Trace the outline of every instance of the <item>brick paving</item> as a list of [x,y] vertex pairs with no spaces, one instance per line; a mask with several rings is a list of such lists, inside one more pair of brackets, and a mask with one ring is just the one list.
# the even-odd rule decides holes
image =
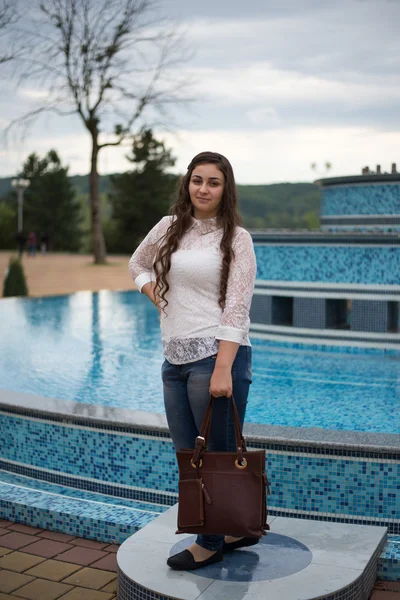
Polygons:
[[[117,570],[116,555],[119,545],[92,541],[26,526],[21,526],[8,521],[1,521],[0,526],[9,532],[0,537],[0,600],[59,600],[117,600]],[[369,600],[400,600],[400,583],[378,581]],[[23,534],[24,538],[14,538]],[[16,548],[22,542],[24,546]]]
[[6,531],[0,537],[0,600],[57,600],[61,598],[65,600],[116,600],[117,569],[116,556],[118,545],[87,540],[2,520],[0,524],[0,528]]

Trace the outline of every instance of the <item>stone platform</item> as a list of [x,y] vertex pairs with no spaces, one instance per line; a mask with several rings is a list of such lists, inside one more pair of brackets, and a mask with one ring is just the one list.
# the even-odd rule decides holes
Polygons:
[[387,531],[386,527],[379,527],[278,517],[271,517],[269,521],[271,530],[256,546],[225,555],[223,562],[192,572],[179,572],[170,570],[165,563],[168,555],[181,551],[192,543],[194,535],[176,535],[177,504],[125,541],[117,553],[118,571],[118,600],[231,600],[275,598],[281,600],[311,600],[322,598],[333,600],[367,600],[374,586],[378,559],[386,540]]

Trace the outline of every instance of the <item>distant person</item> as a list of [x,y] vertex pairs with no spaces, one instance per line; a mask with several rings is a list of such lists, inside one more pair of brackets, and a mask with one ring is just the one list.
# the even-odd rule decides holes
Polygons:
[[21,258],[23,255],[24,250],[27,239],[25,234],[23,231],[19,231],[16,236],[17,246],[19,258]]
[[37,239],[36,234],[35,232],[31,231],[28,236],[28,255],[34,257],[36,254]]
[[48,234],[45,232],[41,232],[40,237],[40,246],[42,255],[44,255],[47,253],[48,247]]

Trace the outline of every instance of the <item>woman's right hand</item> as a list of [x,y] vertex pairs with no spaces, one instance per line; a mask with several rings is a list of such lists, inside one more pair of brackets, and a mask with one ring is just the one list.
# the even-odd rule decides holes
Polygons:
[[141,291],[150,299],[152,303],[156,306],[159,313],[159,315],[161,311],[157,303],[155,292],[155,289],[156,283],[153,281],[147,283],[143,286]]

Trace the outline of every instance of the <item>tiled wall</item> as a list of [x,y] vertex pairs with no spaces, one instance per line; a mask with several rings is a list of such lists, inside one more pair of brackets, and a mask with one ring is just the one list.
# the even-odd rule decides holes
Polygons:
[[386,332],[392,329],[394,324],[397,326],[397,313],[396,316],[396,324],[391,322],[390,315],[390,309],[394,303],[370,300],[352,300],[351,317],[351,329],[357,331]]
[[[162,491],[176,494],[178,475],[173,447],[169,438],[161,437],[154,431],[152,435],[136,434],[131,430],[117,431],[72,425],[0,413],[0,454],[3,460],[21,464],[39,467],[35,474],[40,479],[40,469],[46,469],[45,477],[57,483],[63,473],[70,473],[70,486],[77,475],[92,480],[89,488],[95,491],[97,479],[99,488],[106,482],[132,486],[146,494]],[[267,451],[267,471],[271,484],[271,494],[268,498],[271,514],[387,525],[391,533],[400,534],[400,502],[398,484],[400,477],[400,456],[336,450],[258,443],[251,446],[265,447]],[[79,479],[76,485],[83,487],[85,480]]]
[[1,458],[56,471],[65,474],[81,476],[105,482],[109,482],[174,492],[176,491],[175,456],[170,439],[139,435],[129,435],[119,432],[80,427],[75,425],[66,425],[16,416],[0,415],[0,454]]
[[321,216],[352,215],[376,215],[380,214],[389,215],[400,215],[400,184],[381,184],[367,185],[369,184],[331,186],[323,188],[322,193],[321,212]]
[[[259,325],[278,325],[286,326],[291,325],[296,328],[304,328],[316,330],[331,329],[347,329],[351,331],[383,333],[395,333],[400,331],[400,303],[386,300],[352,300],[350,311],[347,313],[346,299],[331,299],[294,296],[293,301],[292,319],[288,318],[286,312],[288,296],[274,296],[257,293],[256,288],[251,307],[250,316],[254,330]],[[281,319],[283,314],[287,316],[286,321]],[[282,302],[281,311],[279,309]]]
[[400,246],[369,246],[305,245],[299,244],[289,245],[272,245],[255,243],[255,250],[257,261],[257,278],[261,280],[291,281],[302,282],[347,283],[352,284],[356,283],[378,285],[387,284],[400,285]]
[[326,301],[322,298],[309,298],[295,297],[293,304],[293,326],[318,329],[322,329],[327,326],[326,319]]

